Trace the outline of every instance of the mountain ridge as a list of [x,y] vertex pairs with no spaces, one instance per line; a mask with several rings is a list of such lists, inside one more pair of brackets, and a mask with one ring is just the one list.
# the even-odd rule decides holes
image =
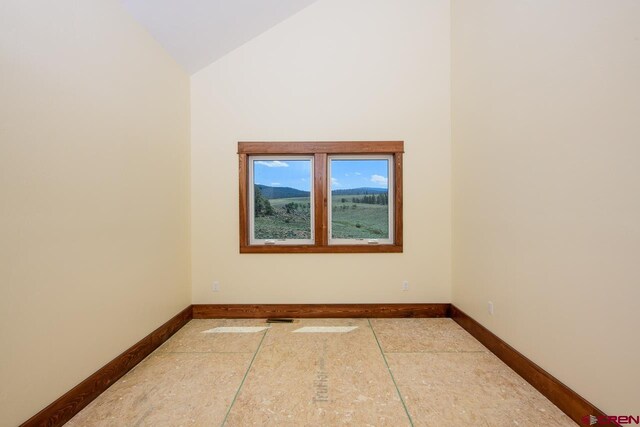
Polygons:
[[[286,198],[309,197],[310,192],[289,187],[285,187],[269,186],[261,184],[255,184],[255,187],[259,189],[264,198],[269,199],[282,199]],[[359,187],[357,188],[332,190],[332,195],[338,196],[347,195],[385,194],[389,191],[383,188],[369,187]]]

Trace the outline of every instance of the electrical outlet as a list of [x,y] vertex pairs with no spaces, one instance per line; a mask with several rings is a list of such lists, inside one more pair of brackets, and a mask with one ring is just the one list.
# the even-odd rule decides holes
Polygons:
[[219,281],[214,281],[212,287],[213,292],[219,292],[220,288],[220,284]]
[[402,291],[408,291],[409,289],[409,282],[407,281],[403,281],[402,284]]
[[495,314],[494,313],[494,306],[493,302],[489,301],[488,304],[488,313],[491,315]]

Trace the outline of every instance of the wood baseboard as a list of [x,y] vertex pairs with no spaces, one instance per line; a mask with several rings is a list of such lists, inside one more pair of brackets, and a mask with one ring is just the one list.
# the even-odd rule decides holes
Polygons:
[[451,305],[451,318],[480,342],[507,365],[553,403],[568,416],[580,425],[583,425],[583,417],[591,415],[598,416],[605,416],[605,414],[597,408],[543,369],[508,344],[458,308]]
[[164,324],[86,379],[21,425],[23,427],[44,426],[48,427],[61,426],[69,420],[115,382],[156,349],[189,321],[192,317],[192,309],[190,305]]
[[198,319],[227,318],[365,318],[370,317],[374,318],[443,317],[449,317],[450,304],[446,303],[438,304],[433,304],[230,304],[199,304],[193,305],[193,318]]

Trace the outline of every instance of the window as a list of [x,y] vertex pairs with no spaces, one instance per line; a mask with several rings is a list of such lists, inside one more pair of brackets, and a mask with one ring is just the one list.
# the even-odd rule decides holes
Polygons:
[[249,156],[249,191],[250,245],[265,244],[271,245],[280,244],[314,244],[314,239],[312,202],[313,198],[313,190],[311,186],[313,179],[313,157],[307,156],[290,157],[276,156]]
[[402,252],[402,142],[238,142],[240,197],[240,253],[380,252]]
[[393,174],[391,167],[393,163],[393,156],[341,156],[328,156],[328,161],[331,189],[328,193],[329,203],[329,244],[393,244],[393,209],[389,209],[389,200],[393,200],[393,192],[392,188]]

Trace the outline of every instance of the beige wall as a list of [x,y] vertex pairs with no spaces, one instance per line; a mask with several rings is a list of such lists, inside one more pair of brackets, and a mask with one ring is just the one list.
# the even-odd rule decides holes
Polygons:
[[[194,303],[304,303],[449,302],[450,298],[450,37],[448,1],[321,0],[192,76],[192,278]],[[238,181],[237,140],[388,140],[405,140],[404,211],[405,250],[403,254],[238,254]],[[212,281],[220,280],[220,293],[212,292]],[[401,292],[402,280],[410,281],[410,291]]]
[[[609,414],[640,413],[640,317],[637,305],[640,298],[640,162],[640,3],[635,0],[594,1],[566,0],[513,1],[509,0],[454,0],[452,9],[453,177],[454,187],[453,302],[545,369]],[[489,316],[486,306],[489,299],[495,303],[495,315]]]
[[0,426],[14,426],[28,418],[190,304],[188,219],[189,215],[189,77],[123,11],[118,1],[31,1],[11,0],[0,5]]
[[[9,0],[0,5],[0,329],[0,425],[15,425],[26,419],[189,304],[190,251],[193,303],[452,302],[605,411],[614,415],[639,412],[638,330],[640,203],[640,156],[639,29],[640,7],[636,1],[543,0],[535,2],[446,0],[321,0],[191,77],[191,108],[188,78],[122,10],[116,1],[50,2]],[[238,250],[237,140],[383,140],[405,140],[405,253],[397,254],[239,255]],[[451,293],[451,128],[453,132],[453,299]],[[221,281],[221,292],[211,292],[213,280]],[[487,314],[487,301],[495,302],[495,315]],[[191,155],[189,159],[189,107],[191,111]],[[410,291],[401,292],[401,281],[410,281]]]

